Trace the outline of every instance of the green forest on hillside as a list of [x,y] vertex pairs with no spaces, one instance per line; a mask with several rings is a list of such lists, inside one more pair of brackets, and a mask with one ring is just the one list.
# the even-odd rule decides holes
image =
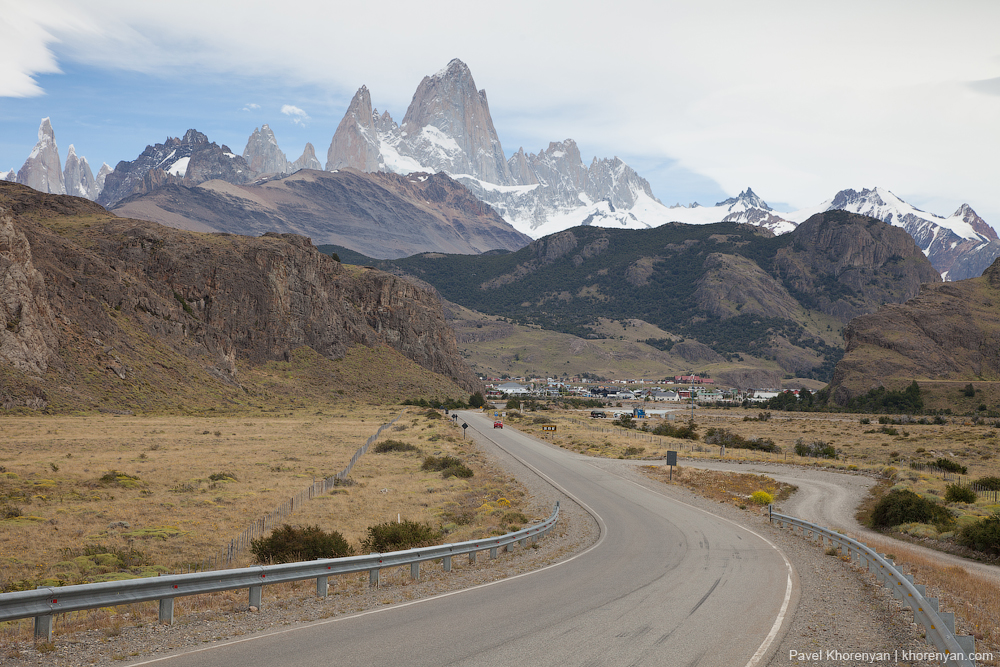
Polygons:
[[[745,256],[773,276],[772,263],[778,250],[792,243],[792,235],[766,237],[759,228],[729,222],[704,225],[670,224],[647,230],[619,230],[584,226],[572,229],[576,246],[551,261],[552,245],[566,242],[559,234],[541,239],[516,252],[496,252],[480,255],[449,255],[429,253],[391,261],[366,260],[381,269],[413,275],[434,286],[444,298],[480,312],[506,317],[513,323],[530,325],[587,338],[600,338],[593,325],[599,317],[620,320],[639,318],[673,334],[700,341],[728,359],[744,354],[767,357],[775,335],[824,356],[826,362],[809,373],[826,382],[842,351],[807,333],[801,323],[788,319],[741,314],[725,319],[707,314],[696,300],[697,283],[705,274],[705,260],[711,253]],[[628,278],[632,266],[646,257],[645,281]],[[361,256],[338,250],[343,261],[357,261]],[[848,289],[834,281],[837,292]],[[489,282],[506,284],[484,287]]]

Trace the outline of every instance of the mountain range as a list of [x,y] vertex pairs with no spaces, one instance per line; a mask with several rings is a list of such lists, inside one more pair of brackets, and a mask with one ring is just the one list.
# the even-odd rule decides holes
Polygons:
[[[751,189],[711,206],[664,206],[653,194],[648,182],[618,158],[595,158],[586,166],[574,139],[553,142],[535,154],[521,148],[507,157],[490,114],[486,91],[478,88],[466,63],[454,58],[443,70],[422,79],[400,124],[374,107],[367,86],[358,89],[330,142],[324,169],[330,172],[350,167],[364,173],[445,174],[462,184],[525,237],[538,238],[580,225],[644,230],[671,222],[701,224],[724,221],[754,224],[777,234],[788,233],[815,212],[838,209],[872,216],[908,231],[946,281],[979,276],[1000,254],[1000,242],[995,231],[965,203],[949,218],[918,210],[883,188],[841,191],[820,205],[788,213],[775,211]],[[134,161],[120,161],[113,171],[105,165],[95,178],[85,160],[71,151],[62,170],[50,121],[43,119],[38,143],[19,173],[8,172],[3,176],[46,192],[68,192],[93,199],[110,209],[127,199],[167,185],[193,187],[215,179],[241,186],[264,180],[278,180],[303,169],[321,169],[312,144],[308,143],[299,159],[289,162],[268,124],[254,129],[241,155],[193,130],[149,147]],[[380,254],[362,240],[355,243],[347,233],[329,236],[331,220],[318,220],[314,228],[300,221],[293,228],[280,215],[269,222],[275,228],[316,236],[318,243],[336,243],[379,258],[427,249],[400,245]],[[212,228],[210,221],[185,212],[179,196],[172,196],[170,219],[187,228]],[[270,224],[259,216],[245,231],[252,234]],[[240,233],[238,225],[228,223],[219,229]],[[468,252],[482,251],[483,245],[470,241]],[[329,209],[333,204],[318,203],[320,209]],[[452,253],[455,244],[440,249]]]
[[834,210],[813,215],[790,233],[779,236],[747,223],[669,224],[646,230],[621,230],[581,226],[537,240],[516,252],[473,256],[430,253],[375,264],[380,268],[432,285],[447,301],[516,323],[592,339],[605,338],[609,333],[597,329],[600,319],[649,323],[662,332],[645,343],[662,350],[679,354],[682,362],[771,371],[828,381],[841,354],[840,329],[854,317],[875,311],[884,303],[901,303],[919,294],[920,285],[941,279],[906,231],[866,216]]
[[326,404],[374,392],[393,403],[415,395],[444,398],[483,388],[459,355],[436,294],[378,270],[347,267],[316,249],[306,237],[269,233],[259,237],[194,233],[112,215],[98,205],[81,198],[40,193],[17,183],[0,182],[0,322],[0,405],[4,408],[123,411],[212,410],[267,400],[263,394],[288,390],[280,381],[295,364],[297,378],[315,377],[316,391]]

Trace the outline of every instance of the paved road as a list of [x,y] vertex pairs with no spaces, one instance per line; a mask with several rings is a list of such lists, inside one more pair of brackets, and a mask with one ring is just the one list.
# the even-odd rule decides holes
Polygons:
[[[863,542],[874,537],[883,540],[892,540],[860,525],[854,517],[857,507],[875,481],[865,476],[845,474],[826,470],[760,462],[740,464],[698,459],[681,460],[682,465],[700,468],[759,474],[765,474],[779,481],[795,484],[799,489],[791,498],[783,503],[780,509],[782,513],[800,518],[832,529],[845,531]],[[1000,567],[963,558],[907,542],[907,547],[927,557],[945,564],[964,568],[1000,583]]]
[[747,529],[671,499],[639,483],[597,468],[584,457],[550,447],[511,429],[492,430],[492,422],[480,414],[464,413],[460,417],[585,505],[600,522],[602,535],[596,544],[568,561],[531,573],[447,595],[334,619],[154,661],[163,667],[245,665],[466,665],[688,665],[733,667],[762,664],[791,612],[796,578],[787,560],[771,543]]

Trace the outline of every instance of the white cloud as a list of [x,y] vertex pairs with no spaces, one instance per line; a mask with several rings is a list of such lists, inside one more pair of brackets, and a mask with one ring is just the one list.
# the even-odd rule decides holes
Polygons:
[[247,103],[242,109],[242,111],[253,111],[261,109],[261,106],[255,103]]
[[296,106],[286,104],[281,107],[281,113],[290,116],[293,122],[297,124],[303,125],[311,119],[304,110]]
[[[1000,150],[1000,96],[995,93],[1000,64],[995,28],[1000,22],[1000,3],[990,0],[958,0],[946,4],[921,0],[841,0],[836,6],[792,0],[620,0],[612,12],[599,0],[510,0],[486,22],[458,0],[429,0],[419,13],[403,0],[351,5],[304,0],[298,12],[272,12],[263,0],[176,0],[168,4],[115,0],[0,0],[0,20],[11,24],[6,5],[25,26],[1,28],[0,95],[38,94],[32,75],[57,70],[52,53],[91,66],[147,72],[155,76],[252,76],[265,92],[270,81],[307,87],[328,105],[322,116],[338,116],[355,89],[366,83],[377,106],[400,120],[419,80],[458,56],[471,66],[478,87],[487,89],[496,127],[506,148],[536,151],[553,141],[573,137],[586,155],[634,157],[649,162],[671,160],[718,182],[731,195],[749,185],[765,197],[799,206],[815,204],[844,187],[884,186],[899,194],[924,192],[992,208],[1000,215],[995,199],[995,156]],[[310,118],[301,109],[287,104],[281,111],[301,126]],[[329,140],[335,125],[312,140],[318,145]],[[12,42],[19,59],[9,63]],[[377,24],[377,32],[356,28]]]

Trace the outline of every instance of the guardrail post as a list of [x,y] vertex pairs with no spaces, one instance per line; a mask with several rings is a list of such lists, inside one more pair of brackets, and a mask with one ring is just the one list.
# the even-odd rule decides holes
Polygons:
[[520,542],[521,547],[527,547],[528,542],[528,538],[527,537],[523,539]]
[[327,597],[329,588],[328,583],[328,576],[321,576],[316,578],[316,593],[318,597]]
[[[34,617],[34,636],[36,640],[43,639],[48,642],[52,642],[52,614]],[[36,590],[46,589],[46,586],[36,586]]]
[[449,556],[444,556],[442,560],[443,560],[443,572],[450,572],[452,564],[452,558],[449,554]]
[[50,613],[49,615],[37,616],[34,619],[34,636],[36,640],[43,640],[47,642],[52,642],[52,623],[53,617]]
[[940,611],[939,610],[939,606],[938,599],[933,597],[925,598],[928,607],[936,612]]
[[379,568],[374,568],[370,570],[370,587],[379,587]]
[[249,606],[259,609],[261,608],[262,592],[263,585],[249,586]]
[[490,552],[490,559],[496,559],[498,554],[498,550],[497,547],[491,547]]
[[945,612],[939,611],[938,614],[941,619],[946,627],[953,633],[955,632],[955,616],[954,612]]
[[414,562],[410,564],[410,575],[411,579],[415,580],[419,580],[419,576],[420,564],[419,562]]
[[158,620],[160,624],[173,625],[174,621],[174,598],[161,598],[159,601],[159,613]]
[[971,635],[956,635],[955,637],[967,659],[972,655],[975,654],[975,638]]

